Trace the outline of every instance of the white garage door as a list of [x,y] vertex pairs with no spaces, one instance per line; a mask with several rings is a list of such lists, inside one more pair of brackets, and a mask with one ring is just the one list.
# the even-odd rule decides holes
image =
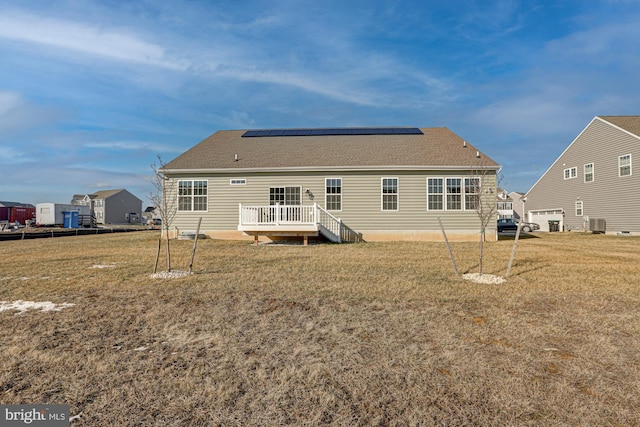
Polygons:
[[536,223],[540,225],[540,231],[549,231],[549,221],[559,221],[559,231],[563,231],[563,213],[562,209],[549,209],[545,210],[539,210],[529,211],[528,215],[529,217],[529,222]]

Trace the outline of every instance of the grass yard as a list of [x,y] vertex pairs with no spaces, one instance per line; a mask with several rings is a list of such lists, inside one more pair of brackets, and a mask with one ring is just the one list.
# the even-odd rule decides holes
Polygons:
[[[159,425],[163,426],[258,425],[317,425],[630,426],[640,424],[640,238],[573,233],[541,233],[520,242],[509,282],[498,285],[476,284],[455,275],[444,243],[399,242],[311,246],[263,245],[255,247],[248,242],[200,240],[192,276],[168,280],[150,280],[158,235],[150,232],[0,242],[0,300],[10,304],[16,300],[76,304],[56,311],[0,310],[0,404],[70,404],[74,425]],[[484,273],[504,275],[511,251],[512,240],[485,244]],[[478,243],[452,243],[461,273],[477,271]],[[173,241],[173,268],[186,270],[193,241]]]

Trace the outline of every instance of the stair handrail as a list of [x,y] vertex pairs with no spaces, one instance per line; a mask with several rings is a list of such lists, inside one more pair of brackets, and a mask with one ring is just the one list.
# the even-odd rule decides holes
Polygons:
[[329,212],[321,206],[316,203],[314,205],[318,213],[316,216],[318,224],[319,224],[337,237],[338,243],[340,243],[342,239],[341,233],[342,227],[342,223],[341,219],[336,217]]

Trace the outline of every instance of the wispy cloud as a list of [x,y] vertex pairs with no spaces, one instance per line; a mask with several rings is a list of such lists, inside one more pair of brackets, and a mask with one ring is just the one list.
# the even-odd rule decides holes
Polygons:
[[144,150],[156,152],[179,153],[183,151],[180,147],[176,147],[168,144],[161,144],[154,142],[137,141],[131,140],[133,141],[118,141],[96,142],[88,142],[84,144],[84,147],[92,149],[108,150],[120,152],[121,151],[131,151]]
[[156,44],[145,41],[126,30],[88,24],[13,11],[4,11],[0,16],[0,38],[46,46],[93,56],[103,57],[108,59],[157,66],[170,69],[181,70],[188,68],[189,64],[169,57],[164,48]]

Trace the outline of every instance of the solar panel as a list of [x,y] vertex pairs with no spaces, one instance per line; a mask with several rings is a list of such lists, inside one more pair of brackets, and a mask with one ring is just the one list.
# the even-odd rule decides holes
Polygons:
[[404,128],[400,127],[378,128],[324,128],[302,129],[272,129],[250,130],[245,132],[241,137],[267,137],[310,136],[356,135],[421,135],[424,133],[418,128]]

